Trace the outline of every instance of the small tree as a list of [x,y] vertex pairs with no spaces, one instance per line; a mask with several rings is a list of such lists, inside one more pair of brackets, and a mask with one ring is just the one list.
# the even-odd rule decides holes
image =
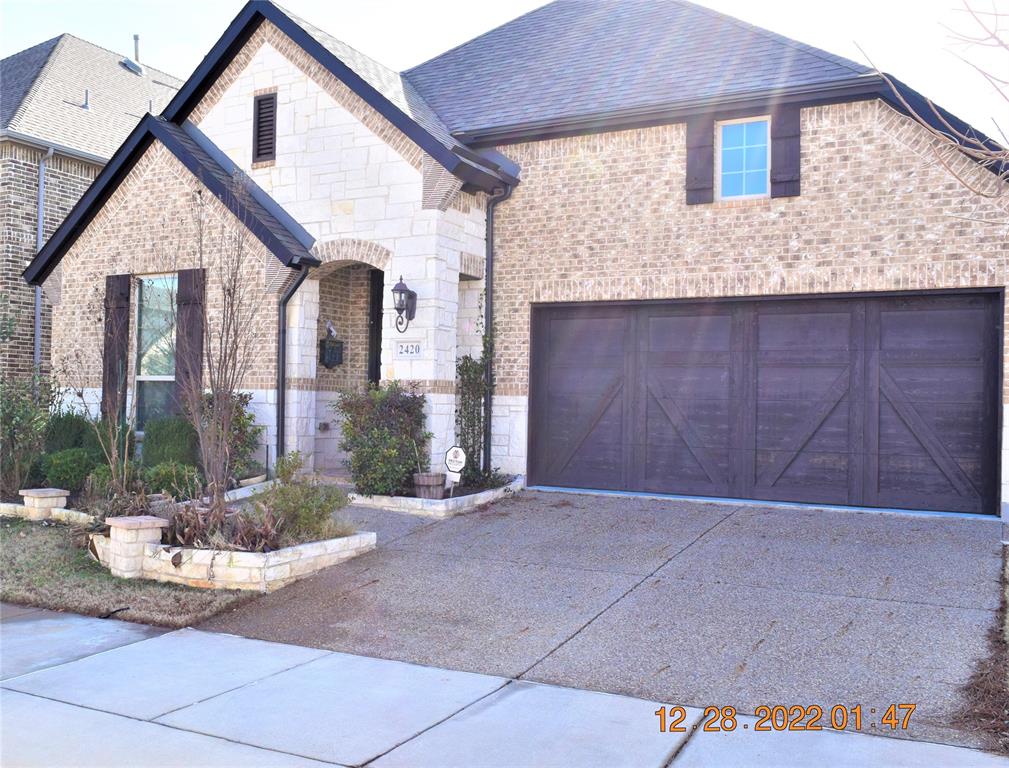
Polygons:
[[[1002,127],[995,123],[1000,136],[998,142],[968,129],[962,129],[953,125],[948,115],[927,98],[923,109],[910,104],[903,92],[891,78],[877,68],[877,72],[887,83],[903,107],[934,139],[932,149],[935,158],[961,185],[980,198],[999,202],[1006,215],[1003,223],[1009,223],[1009,138]],[[992,87],[1003,107],[1009,107],[1009,80],[1004,72],[1009,72],[1009,12],[999,9],[993,4],[991,10],[977,10],[964,0],[962,9],[973,30],[969,32],[950,31],[956,46],[966,49],[979,49],[1004,56],[1003,69],[996,71],[992,66],[977,63],[964,56],[958,56],[961,61]],[[973,173],[963,162],[964,157],[990,173]],[[996,223],[986,217],[983,223]]]
[[[249,244],[250,228],[240,219],[216,213],[203,189],[198,187],[193,194],[193,208],[196,261],[208,276],[203,316],[203,352],[199,370],[190,370],[195,361],[177,359],[177,379],[183,382],[179,389],[180,405],[197,434],[210,503],[214,516],[223,518],[234,456],[233,435],[242,411],[241,390],[257,359],[266,331],[263,289],[255,277],[258,273],[255,253]],[[241,176],[235,177],[228,194],[240,199],[247,195]]]

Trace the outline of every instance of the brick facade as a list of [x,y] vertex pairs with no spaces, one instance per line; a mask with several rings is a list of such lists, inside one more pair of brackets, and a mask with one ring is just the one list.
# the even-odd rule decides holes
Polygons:
[[371,266],[363,264],[351,264],[319,277],[319,300],[318,339],[324,338],[327,332],[326,321],[331,321],[336,329],[336,338],[344,343],[344,356],[342,365],[329,369],[319,364],[316,375],[317,389],[327,391],[338,391],[342,389],[363,387],[367,382],[369,286]]
[[[527,395],[530,303],[549,302],[748,296],[906,290],[1006,285],[1008,247],[1005,210],[968,193],[932,157],[924,130],[876,100],[804,109],[802,113],[801,196],[686,206],[684,193],[686,161],[684,124],[514,145],[500,148],[522,166],[522,180],[510,201],[498,208],[495,235],[495,288],[498,393]],[[979,218],[1001,221],[1002,225],[980,223]],[[986,173],[966,165],[967,173]]]
[[[153,274],[202,267],[208,268],[206,299],[212,332],[222,304],[221,283],[213,268],[221,262],[221,253],[235,253],[228,241],[229,236],[245,228],[221,202],[215,199],[169,151],[156,142],[145,153],[63,258],[59,270],[46,281],[46,291],[56,292],[50,282],[60,282],[59,303],[54,307],[52,361],[58,378],[65,384],[89,389],[100,388],[103,341],[103,308],[105,276],[113,274]],[[251,332],[261,339],[275,340],[277,295],[266,288],[266,265],[277,258],[246,232],[243,241],[244,264],[258,309]],[[255,345],[246,389],[273,389],[276,365],[273,343]],[[202,257],[199,252],[198,216],[194,198],[200,191],[207,202]],[[130,382],[135,360],[135,322],[131,321]],[[131,292],[131,302],[135,304],[135,291]]]
[[[1008,198],[997,202],[981,199],[964,189],[936,160],[926,131],[877,100],[802,109],[801,196],[689,205],[685,201],[685,124],[679,124],[506,146],[499,149],[522,166],[522,183],[496,213],[495,242],[496,377],[494,463],[512,471],[525,471],[530,311],[533,303],[835,293],[1005,286],[1009,275]],[[961,158],[958,170],[991,184],[989,174]],[[1009,386],[1004,384],[1004,401],[1009,405]]]
[[[45,155],[44,151],[11,141],[2,141],[0,145],[0,293],[8,303],[6,310],[15,321],[12,338],[0,348],[0,377],[29,375],[33,366],[34,326],[34,289],[23,281],[21,273],[36,252],[37,203],[39,162]],[[45,198],[43,236],[48,239],[101,170],[101,166],[55,154],[45,162]],[[51,324],[52,309],[48,299],[43,296],[42,363],[46,369],[50,358]]]

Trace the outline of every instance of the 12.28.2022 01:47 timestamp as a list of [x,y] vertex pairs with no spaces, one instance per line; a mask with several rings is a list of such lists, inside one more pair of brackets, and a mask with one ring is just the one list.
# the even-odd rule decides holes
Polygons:
[[[731,706],[706,706],[702,718],[691,726],[686,726],[687,714],[685,708],[680,706],[661,707],[653,713],[658,718],[659,730],[664,733],[681,733],[699,729],[706,732],[731,732],[739,728],[759,732],[844,730],[849,728],[860,731],[866,726],[871,729],[907,730],[916,704],[889,704],[881,712],[874,708],[868,708],[868,719],[863,718],[863,705],[848,706],[841,704],[832,705],[827,711],[819,705],[761,705],[755,708],[755,722],[739,722],[735,708]],[[878,724],[875,718],[880,715]]]

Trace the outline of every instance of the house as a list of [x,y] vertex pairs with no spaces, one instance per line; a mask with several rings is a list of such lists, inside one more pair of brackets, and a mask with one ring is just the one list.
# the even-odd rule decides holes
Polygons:
[[[921,95],[858,64],[681,0],[553,2],[403,73],[395,73],[270,2],[253,0],[238,16],[160,116],[145,116],[24,274],[54,298],[54,351],[90,351],[86,374],[92,402],[118,388],[138,392],[142,411],[168,407],[177,367],[152,378],[137,370],[136,317],[158,312],[159,279],[178,288],[179,301],[214,313],[216,276],[186,247],[164,247],[167,234],[190,232],[182,222],[198,191],[217,222],[242,222],[254,257],[246,276],[269,311],[249,386],[276,452],[299,449],[325,472],[341,462],[330,404],[340,387],[381,380],[411,381],[427,394],[435,460],[452,444],[456,358],[480,350],[483,312],[493,323],[495,392],[486,462],[540,485],[998,515],[1007,492],[1001,476],[1005,281],[1008,255],[1002,202],[976,199],[934,160],[931,134],[906,113],[905,103],[924,105]],[[964,157],[954,159],[958,173],[983,181],[995,175]],[[103,327],[132,328],[129,342],[102,345]],[[320,341],[342,342],[342,360],[320,358]],[[416,305],[401,316],[391,301],[398,286]],[[941,118],[965,132],[973,129],[944,111]]]
[[3,59],[0,64],[3,93],[0,103],[0,188],[3,202],[0,211],[4,239],[0,245],[0,295],[4,296],[1,310],[15,322],[13,337],[0,349],[0,377],[29,375],[35,366],[45,366],[50,358],[51,309],[42,292],[34,290],[20,278],[23,270],[84,192],[142,116],[149,112],[160,112],[181,85],[180,80],[138,63],[136,50],[132,60],[66,33]]

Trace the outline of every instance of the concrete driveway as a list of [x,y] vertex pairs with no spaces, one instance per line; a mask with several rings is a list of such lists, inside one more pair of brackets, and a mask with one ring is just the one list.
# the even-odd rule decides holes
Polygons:
[[[506,677],[616,693],[698,707],[732,705],[741,713],[753,713],[759,704],[863,705],[863,732],[974,746],[980,739],[950,723],[976,660],[986,654],[986,635],[1000,603],[1000,523],[989,520],[533,492],[527,492],[473,513],[439,522],[368,510],[352,510],[362,527],[379,532],[379,549],[213,619],[200,627],[254,637]],[[884,710],[893,703],[916,703],[909,730],[893,732],[879,723]]]

